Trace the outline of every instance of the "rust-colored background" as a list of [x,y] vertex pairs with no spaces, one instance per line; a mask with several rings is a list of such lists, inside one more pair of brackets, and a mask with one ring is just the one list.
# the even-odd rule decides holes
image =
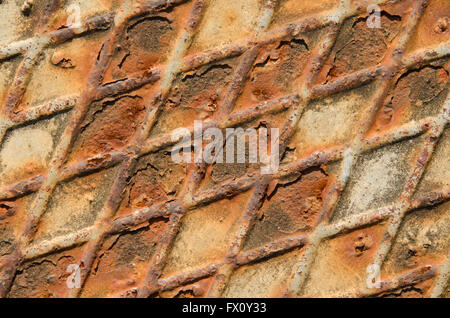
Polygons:
[[[450,104],[448,77],[450,70],[450,0],[188,0],[78,0],[1,0],[0,11],[0,297],[318,297],[448,297],[450,225],[449,180],[450,131],[448,127]],[[176,164],[170,159],[171,131],[180,127],[192,127],[194,120],[203,120],[204,127],[280,128],[281,166],[275,175],[261,175],[257,164]],[[370,3],[381,6],[380,28],[368,28]],[[71,263],[81,267],[81,288],[68,288]],[[73,4],[80,8],[81,25],[69,24]],[[371,278],[373,268],[380,268],[380,281]]]

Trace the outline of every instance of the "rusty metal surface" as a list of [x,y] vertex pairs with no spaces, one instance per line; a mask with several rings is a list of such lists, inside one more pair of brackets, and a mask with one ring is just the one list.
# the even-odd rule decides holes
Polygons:
[[[450,229],[449,142],[450,3],[446,0],[330,0],[310,1],[282,0],[156,0],[34,1],[4,0],[0,2],[0,220],[0,296],[5,297],[404,297],[448,297]],[[171,132],[178,127],[193,128],[194,120],[203,120],[203,127],[279,127],[281,166],[277,173],[262,176],[254,167],[242,165],[176,164],[170,160]],[[380,28],[367,28],[369,4],[381,6]],[[80,285],[72,289],[67,283],[70,264],[80,266]],[[81,11],[81,24],[68,26],[68,6],[75,4]],[[370,268],[380,268],[380,281],[372,281]]]

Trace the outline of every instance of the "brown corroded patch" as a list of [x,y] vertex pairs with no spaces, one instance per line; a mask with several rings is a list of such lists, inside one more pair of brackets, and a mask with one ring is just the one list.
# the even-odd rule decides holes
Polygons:
[[318,249],[319,254],[313,266],[310,277],[303,291],[303,296],[310,297],[334,297],[353,296],[359,290],[363,290],[367,285],[366,278],[367,268],[371,263],[375,255],[378,245],[382,239],[386,224],[379,224],[368,228],[360,229],[345,235],[340,236],[324,241]]
[[165,298],[197,298],[206,296],[206,294],[212,282],[213,278],[205,278],[207,279],[202,279],[193,283],[167,291],[160,293],[160,297]]
[[103,101],[93,106],[81,128],[81,132],[72,152],[72,156],[80,159],[88,158],[103,153],[107,153],[122,148],[128,144],[142,120],[145,112],[145,106],[142,97],[138,96],[121,96],[116,99]]
[[185,5],[177,8],[173,11],[156,15],[143,16],[132,20],[123,27],[123,31],[114,52],[114,55],[108,69],[105,74],[105,82],[111,82],[120,79],[126,78],[127,75],[135,72],[146,70],[158,65],[165,64],[170,53],[169,49],[173,44],[181,29],[181,21],[186,18],[187,13],[189,12]]
[[194,126],[194,120],[205,120],[212,119],[218,108],[223,102],[227,93],[228,86],[231,82],[237,61],[236,59],[229,59],[214,64],[204,66],[199,69],[194,70],[178,75],[174,82],[169,96],[166,103],[162,108],[162,113],[151,132],[151,136],[167,133],[177,128],[188,128]]
[[384,104],[379,110],[373,126],[371,132],[386,130],[408,121],[412,119],[415,120],[421,119],[427,116],[435,115],[439,110],[442,103],[445,99],[448,91],[448,81],[449,71],[448,66],[439,64],[435,66],[426,66],[422,68],[408,71],[403,74],[397,79],[395,87],[390,94]]
[[258,0],[249,0],[245,1],[235,0],[219,0],[212,3],[208,8],[202,20],[200,30],[194,39],[189,52],[199,52],[229,44],[246,37],[253,35],[256,30],[258,22],[258,18],[261,14],[262,8],[262,3]]
[[399,33],[401,17],[384,12],[381,12],[381,28],[369,28],[367,24],[367,18],[353,18],[346,21],[338,38],[337,43],[327,63],[322,70],[322,72],[318,79],[320,81],[328,81],[334,78],[376,65],[382,62],[390,44]]
[[302,74],[302,69],[306,62],[309,55],[309,48],[307,43],[302,39],[292,39],[269,45],[261,49],[248,76],[248,79],[239,98],[236,102],[235,110],[238,111],[250,106],[253,106],[274,98],[286,95],[294,91],[298,77]]
[[67,289],[67,283],[72,273],[70,265],[75,264],[79,264],[83,250],[82,246],[71,250],[53,254],[37,259],[25,263],[20,267],[12,285],[11,291],[9,292],[8,297],[15,298],[60,298],[64,297]]
[[309,171],[306,171],[297,179],[284,184],[280,184],[276,187],[262,207],[257,220],[250,231],[243,250],[255,248],[272,240],[291,235],[310,232],[313,228],[319,216],[322,204],[324,190],[328,182],[328,176],[326,172],[319,168],[313,168]]
[[139,285],[145,277],[146,272],[156,248],[158,240],[160,240],[167,228],[167,223],[163,220],[157,220],[149,225],[136,230],[111,237],[107,239],[96,263],[92,275],[86,285],[84,292],[84,297],[101,297],[112,296],[120,292]]
[[134,210],[152,206],[156,204],[165,202],[176,197],[180,193],[186,177],[186,168],[184,164],[176,164],[171,161],[169,152],[162,151],[158,153],[148,155],[139,160],[134,172],[129,181],[120,207],[117,214],[120,215],[130,213]]

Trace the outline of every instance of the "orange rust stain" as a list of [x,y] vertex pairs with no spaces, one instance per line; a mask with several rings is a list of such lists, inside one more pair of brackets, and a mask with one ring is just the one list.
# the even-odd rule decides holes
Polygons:
[[145,278],[157,244],[167,229],[167,223],[163,220],[157,220],[136,230],[111,237],[106,240],[93,267],[93,272],[86,284],[83,294],[84,297],[111,297],[123,291],[141,285]]
[[145,157],[139,161],[135,170],[124,192],[123,199],[116,215],[125,215],[134,211],[134,210],[152,206],[156,204],[164,202],[170,199],[174,199],[178,194],[186,177],[186,167],[182,164],[174,164],[170,158],[170,154],[159,152]]
[[350,233],[339,236],[332,240],[332,247],[330,250],[335,257],[336,262],[341,263],[346,267],[350,267],[361,273],[365,273],[367,267],[373,259],[378,248],[378,246],[381,242],[386,228],[384,223],[370,227],[356,230]]
[[320,213],[324,191],[328,184],[328,177],[323,170],[317,169],[313,169],[302,174],[297,180],[291,181],[285,184],[280,184],[270,193],[267,202],[266,200],[260,210],[258,219],[250,232],[245,245],[245,249],[249,249],[257,247],[269,242],[274,239],[303,232],[305,233],[311,231]]
[[124,31],[120,36],[114,52],[112,60],[105,74],[104,82],[111,82],[116,80],[125,78],[130,74],[140,71],[147,70],[155,66],[166,64],[172,47],[175,43],[177,38],[182,30],[182,22],[187,19],[193,3],[186,3],[166,12],[155,14],[145,15],[136,19],[132,19],[130,22],[123,26]]
[[357,18],[351,18],[346,21],[329,58],[322,69],[317,78],[317,83],[324,83],[341,76],[352,73],[365,68],[377,65],[382,62],[386,55],[388,48],[397,36],[400,30],[401,16],[397,15],[392,15],[383,11],[381,13],[381,28],[369,28],[367,24],[367,15],[362,15]]
[[81,132],[73,151],[78,158],[85,158],[119,149],[127,145],[135,133],[136,129],[143,119],[145,112],[145,106],[143,100],[140,96],[130,95],[126,95],[116,99],[108,100],[98,104],[91,111],[85,123],[81,127]]
[[424,68],[406,73],[399,78],[393,90],[386,100],[383,106],[379,109],[369,135],[372,135],[381,131],[388,130],[405,121],[411,118],[413,114],[424,111],[433,107],[427,104],[430,102],[445,90],[448,83],[449,72],[443,67],[424,67]]
[[257,57],[240,96],[236,102],[235,111],[243,110],[248,107],[257,105],[265,101],[291,93],[297,89],[298,85],[298,79],[302,72],[302,67],[306,62],[309,56],[308,47],[307,43],[302,40],[293,39],[289,41],[281,41],[267,46],[261,49]]
[[308,16],[336,8],[339,4],[339,0],[320,0],[322,1],[308,0],[301,1],[295,0],[282,0],[276,11],[274,19],[274,24],[277,25],[295,20],[296,20],[300,17]]
[[207,292],[212,284],[213,278],[202,279],[194,283],[190,284],[167,291],[159,293],[159,296],[163,298],[192,298],[205,297]]
[[406,52],[409,53],[419,49],[424,48],[438,44],[448,42],[450,39],[450,2],[446,0],[431,0],[416,28],[415,32],[412,37],[408,45]]
[[51,254],[41,258],[27,262],[20,266],[20,269],[13,282],[12,288],[8,295],[8,297],[56,298],[66,297],[67,283],[72,273],[69,269],[70,264],[80,264],[83,248],[79,247],[70,250],[55,254]]

